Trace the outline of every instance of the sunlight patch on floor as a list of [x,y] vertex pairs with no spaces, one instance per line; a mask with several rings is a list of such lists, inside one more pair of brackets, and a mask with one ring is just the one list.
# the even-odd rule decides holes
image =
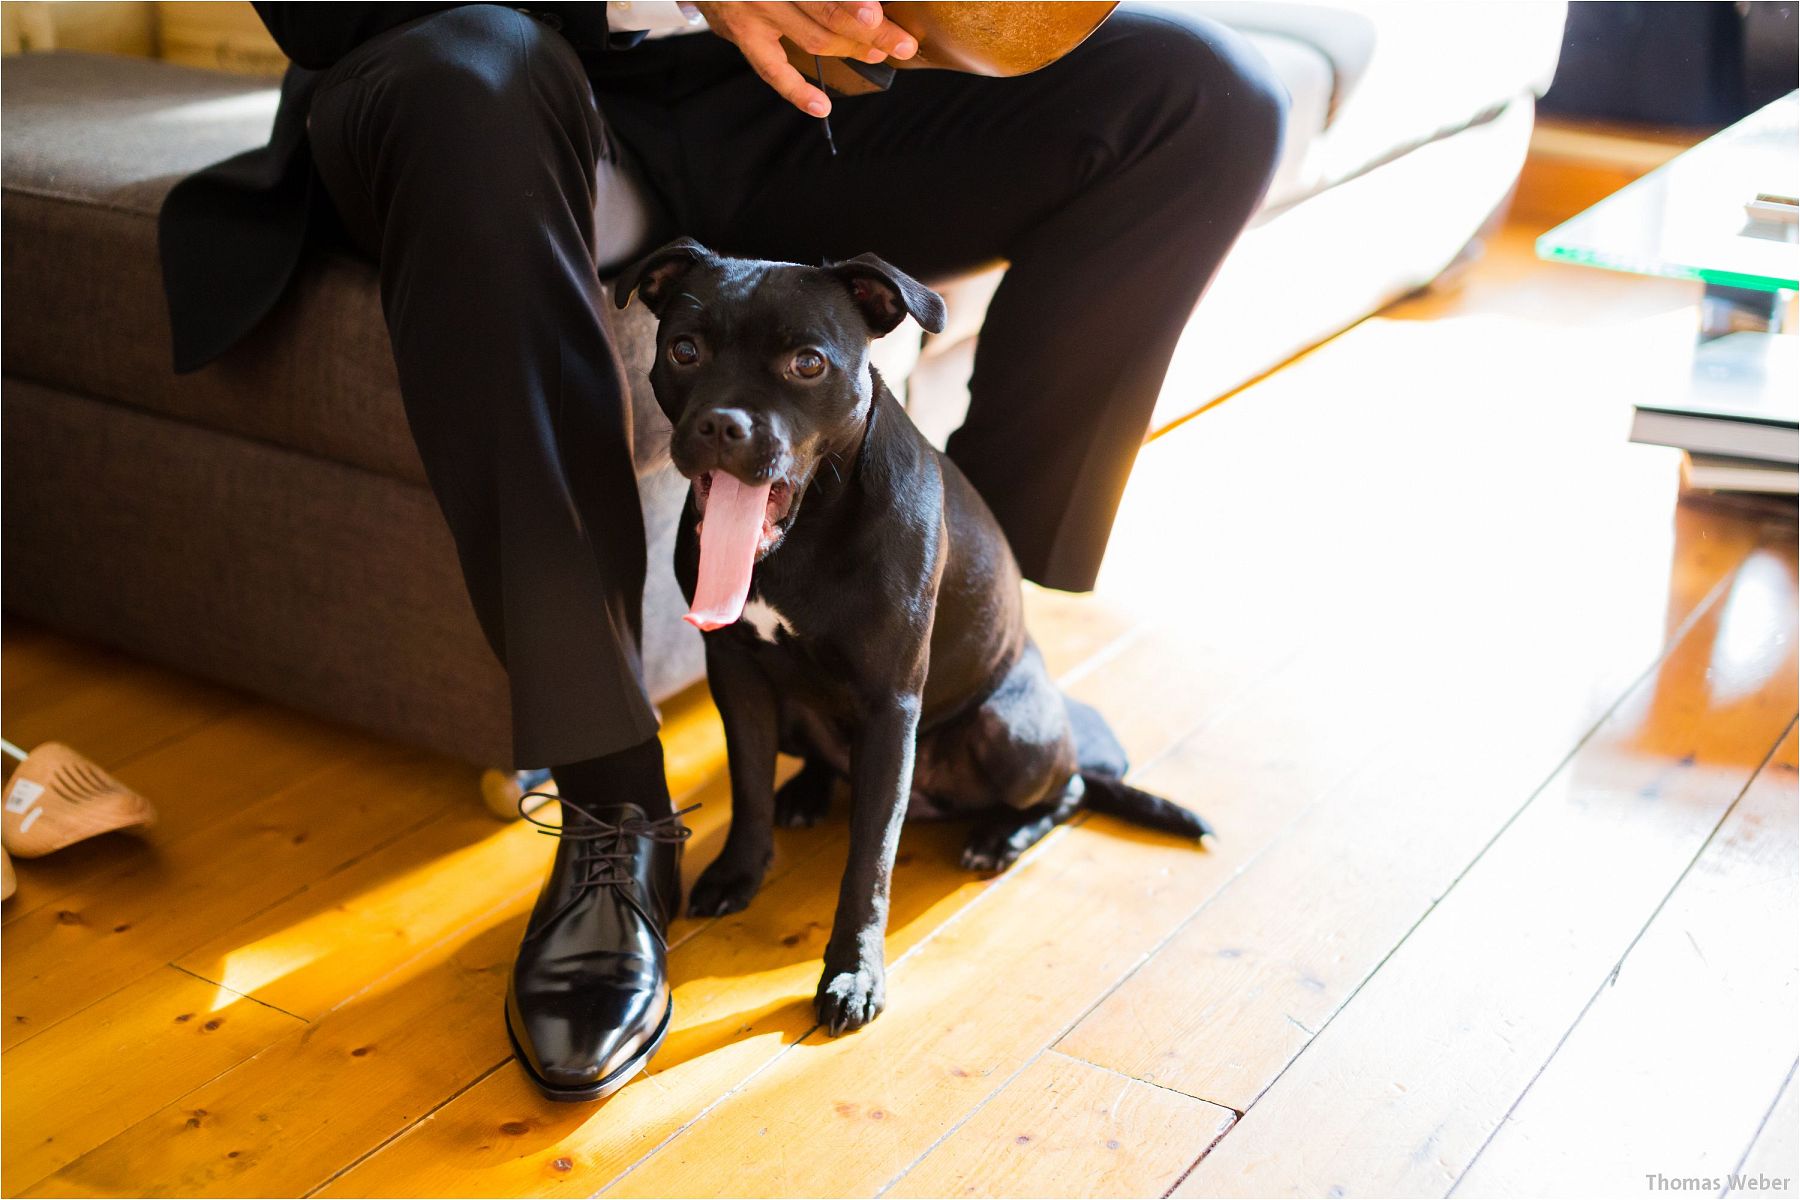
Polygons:
[[[531,828],[505,825],[488,837],[423,862],[308,917],[224,954],[215,971],[200,972],[220,986],[214,1009],[230,1003],[240,994],[254,996],[282,979],[348,953],[355,954],[357,943],[388,937],[426,946],[441,936],[464,942],[514,913],[521,883],[531,877],[542,854]],[[416,957],[386,982],[391,984],[422,969]],[[531,871],[520,870],[521,855],[534,865]]]

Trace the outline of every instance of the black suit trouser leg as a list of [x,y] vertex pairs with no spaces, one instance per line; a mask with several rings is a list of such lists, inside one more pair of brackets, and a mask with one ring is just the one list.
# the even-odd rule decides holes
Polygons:
[[645,548],[631,449],[628,385],[599,314],[604,298],[596,273],[596,222],[607,221],[608,139],[579,59],[560,36],[510,8],[472,5],[418,21],[362,45],[321,79],[309,122],[315,163],[347,230],[378,261],[381,295],[408,419],[431,484],[453,533],[474,610],[510,677],[517,762],[559,766],[609,753],[654,737],[657,724],[643,688],[639,648]]

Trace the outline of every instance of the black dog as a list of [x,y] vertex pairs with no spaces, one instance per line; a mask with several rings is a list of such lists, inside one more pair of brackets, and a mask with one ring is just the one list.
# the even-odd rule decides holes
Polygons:
[[[1189,811],[1121,783],[1126,756],[1096,712],[1064,701],[1023,625],[1020,573],[1003,533],[964,475],[923,438],[869,364],[869,345],[910,314],[930,332],[944,328],[944,302],[924,286],[871,254],[824,268],[724,258],[685,238],[655,252],[619,281],[620,307],[635,293],[660,319],[653,390],[674,426],[670,455],[693,484],[676,546],[676,574],[706,635],[708,677],[726,732],[734,814],[724,849],[693,886],[689,910],[702,917],[740,911],[758,890],[771,856],[773,824],[810,825],[824,812],[835,780],[850,780],[850,853],[815,1004],[832,1034],[867,1024],[884,1008],[884,939],[890,880],[902,819],[909,811],[976,818],[962,861],[973,869],[999,870],[1083,805],[1196,839],[1210,830]],[[802,757],[805,767],[775,794],[777,751]]]

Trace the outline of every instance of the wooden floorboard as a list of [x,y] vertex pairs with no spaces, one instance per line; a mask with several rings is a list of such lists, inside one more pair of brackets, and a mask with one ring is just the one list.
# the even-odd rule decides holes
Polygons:
[[[90,839],[33,862],[19,875],[19,890],[5,906],[6,929],[50,903],[71,910],[74,897],[126,878],[144,876],[156,869],[166,849],[324,771],[347,754],[357,753],[357,739],[343,730],[265,704],[249,703],[195,728],[186,735],[143,752],[113,770],[124,783],[155,800],[156,824],[118,837]],[[78,728],[64,735],[85,752]]]
[[1800,989],[1800,824],[1794,789],[1800,744],[1791,725],[1771,757],[1737,799],[1673,891],[1602,985],[1554,1055],[1455,1188],[1460,1195],[1621,1194],[1640,1189],[1647,1173],[1724,1178],[1735,1170],[1784,1085],[1799,1047],[1793,1008]]
[[111,771],[146,751],[173,741],[244,702],[231,692],[142,664],[114,652],[35,632],[6,642],[5,670],[0,676],[0,708],[6,712],[6,738],[27,750],[44,741],[56,740],[76,744],[88,759]]
[[[1796,638],[1790,588],[1785,603],[1759,608],[1740,632],[1756,650],[1738,666],[1726,704],[1708,684],[1731,592],[1703,609],[1656,671],[1640,683],[1438,903],[1183,1184],[1176,1195],[1443,1194],[1452,1188],[1559,1045],[1559,1041],[1795,718]],[[1791,580],[1792,547],[1759,551],[1782,560]],[[1757,564],[1754,557],[1734,575],[1734,583]]]
[[0,1184],[8,1194],[18,1194],[54,1170],[148,1116],[168,1098],[190,1090],[303,1022],[166,966],[86,1009],[80,1022],[63,1022],[6,1053],[0,1115],[6,1141]]
[[[1612,687],[1623,688],[1661,653],[1656,640],[1612,638],[1612,656],[1595,655],[1579,678],[1568,647],[1498,645],[1499,658],[1451,660],[1447,667],[1471,672],[1484,686],[1474,694],[1428,688],[1413,702],[1412,728],[1300,818],[1294,828],[1191,920],[1159,953],[1058,1043],[1067,1053],[1240,1110],[1247,1110],[1386,957],[1602,714]],[[1552,670],[1581,685],[1555,704],[1534,694],[1536,682]],[[1589,651],[1610,644],[1602,614],[1585,632]]]
[[1209,1145],[1226,1132],[1237,1116],[1231,1110],[1097,1068],[1051,1051],[1037,1059],[884,1194],[896,1197],[999,1196],[1160,1195],[1192,1158],[1194,1147]]
[[[1209,851],[1100,819],[1077,820],[994,880],[960,871],[956,826],[909,827],[894,882],[888,1013],[862,1034],[833,1040],[816,1030],[810,1004],[846,847],[842,811],[814,830],[781,831],[766,888],[745,914],[671,929],[676,1026],[648,1072],[601,1106],[547,1104],[510,1062],[500,1011],[507,970],[552,843],[483,814],[469,768],[401,749],[35,628],[8,623],[0,669],[7,736],[69,741],[157,802],[161,823],[19,865],[20,893],[5,905],[2,1190],[6,1195],[1091,1195],[1311,1193],[1534,1194],[1623,1179],[1653,1150],[1677,1161],[1644,1170],[1794,1173],[1794,564],[1792,520],[1676,497],[1676,455],[1624,441],[1628,399],[1680,371],[1696,300],[1692,288],[1535,263],[1529,227],[1510,227],[1462,287],[1400,304],[1149,444],[1131,483],[1097,597],[1028,591],[1030,625],[1064,686],[1109,713],[1137,763],[1137,781],[1206,813],[1220,832]],[[729,809],[719,720],[701,691],[664,711],[670,786],[694,812],[688,879],[720,846]]]
[[391,760],[351,757],[301,783],[231,814],[226,820],[167,845],[139,872],[103,878],[25,916],[6,929],[5,946],[13,966],[6,971],[4,1045],[8,1050],[79,1014],[86,1006],[143,977],[247,917],[281,901],[411,831],[473,786],[474,772],[461,765],[406,754]]

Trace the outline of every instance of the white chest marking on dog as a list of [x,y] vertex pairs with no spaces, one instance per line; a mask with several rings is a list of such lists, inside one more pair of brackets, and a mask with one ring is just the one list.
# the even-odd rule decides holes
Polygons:
[[794,628],[785,616],[761,598],[756,598],[748,602],[745,606],[742,619],[749,622],[754,628],[761,639],[772,643],[776,641],[776,629],[780,628],[790,636],[795,636]]

